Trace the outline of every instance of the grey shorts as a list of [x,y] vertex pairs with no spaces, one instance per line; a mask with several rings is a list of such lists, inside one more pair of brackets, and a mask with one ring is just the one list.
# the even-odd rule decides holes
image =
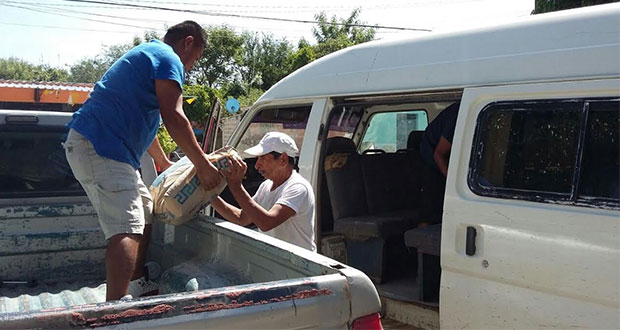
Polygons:
[[129,164],[99,156],[95,151],[91,142],[75,130],[71,129],[65,143],[63,144],[68,162],[75,176],[86,192],[97,214],[106,239],[118,234],[143,234],[145,225],[152,223],[153,215],[153,204],[151,195],[142,180],[139,172]]

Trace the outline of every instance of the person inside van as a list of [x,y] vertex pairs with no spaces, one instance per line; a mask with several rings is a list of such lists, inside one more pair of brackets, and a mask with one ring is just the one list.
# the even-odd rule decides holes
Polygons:
[[227,220],[242,226],[253,224],[257,226],[260,231],[268,235],[316,252],[314,225],[315,218],[314,209],[314,194],[311,184],[294,169],[295,158],[298,154],[298,149],[294,140],[286,134],[278,132],[269,132],[260,140],[259,144],[246,150],[246,154],[258,157],[255,167],[266,179],[259,187],[256,193],[251,197],[242,185],[242,181],[247,169],[247,164],[240,160],[231,160],[231,167],[224,172],[231,193],[239,204],[240,208],[231,205],[218,196],[211,204],[219,214]]
[[446,178],[451,148],[460,102],[456,102],[445,109],[428,125],[420,142],[420,153],[422,158],[427,164],[436,169]]

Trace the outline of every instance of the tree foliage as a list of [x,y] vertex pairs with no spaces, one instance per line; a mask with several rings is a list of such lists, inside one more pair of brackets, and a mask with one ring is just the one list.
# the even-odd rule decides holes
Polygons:
[[195,64],[191,77],[192,82],[197,84],[204,85],[213,88],[221,85],[225,83],[239,79],[238,67],[243,61],[243,50],[244,38],[235,32],[231,27],[225,26],[209,27],[205,28],[208,40],[207,45],[204,50],[202,56]]
[[570,9],[574,8],[583,7],[602,4],[609,3],[617,2],[620,0],[535,0],[535,7],[532,14],[538,14],[548,12]]
[[48,65],[34,65],[23,60],[13,57],[6,59],[0,59],[0,79],[11,80],[24,80],[33,81],[56,82],[65,82],[69,80],[69,74],[66,70],[52,67]]
[[73,82],[92,83],[96,82],[105,72],[109,66],[104,64],[101,59],[96,57],[94,58],[84,58],[74,65],[70,67],[71,79]]
[[303,38],[299,41],[297,50],[293,53],[288,55],[288,64],[290,68],[291,72],[296,70],[318,58],[315,51],[315,47],[312,46]]
[[321,12],[314,17],[318,22],[318,26],[313,28],[313,34],[318,43],[316,47],[315,52],[318,58],[341,49],[354,45],[373,40],[375,36],[375,29],[371,28],[356,26],[364,23],[359,20],[360,9],[355,9],[347,19],[338,19],[334,14],[328,22],[326,12]]
[[213,103],[217,98],[221,98],[220,92],[216,89],[201,85],[184,85],[184,96],[183,109],[188,119],[193,122],[197,123],[201,126],[204,126],[208,117],[209,111]]
[[247,89],[252,88],[259,88],[266,90],[291,72],[288,57],[293,51],[292,45],[284,39],[277,40],[271,34],[263,34],[260,38],[258,34],[251,34],[246,32],[243,35],[245,41],[244,46],[243,61],[240,70],[241,77]]
[[158,138],[161,146],[165,154],[169,154],[176,149],[177,145],[172,138],[166,128],[162,125],[158,130],[157,135]]
[[143,42],[146,42],[152,39],[158,39],[159,35],[154,31],[146,31],[142,39],[136,36],[131,43],[103,46],[103,50],[99,54],[92,58],[84,58],[79,61],[70,68],[71,75],[70,80],[74,82],[94,83],[100,79],[103,75],[112,65],[116,61],[132,48]]
[[[348,18],[329,17],[323,11],[315,16],[318,22],[313,32],[316,43],[312,44],[303,38],[295,46],[285,39],[279,39],[270,34],[261,34],[247,31],[239,33],[229,26],[208,26],[204,28],[209,40],[201,58],[195,64],[186,81],[189,86],[184,87],[184,100],[193,99],[191,103],[183,102],[185,113],[190,120],[201,125],[206,121],[209,109],[216,99],[225,100],[230,97],[238,99],[242,107],[250,106],[269,88],[289,74],[307,64],[334,51],[375,39],[375,28],[356,26],[362,24],[359,18],[360,10],[356,8]],[[143,42],[162,37],[153,31],[148,31],[142,37],[136,36],[132,42],[113,45],[104,45],[100,53],[95,56],[83,58],[66,70],[53,68],[43,65],[36,66],[15,58],[0,59],[0,79],[38,80],[43,81],[65,81],[93,83],[99,80],[112,64],[133,47]],[[224,110],[224,116],[229,114]]]

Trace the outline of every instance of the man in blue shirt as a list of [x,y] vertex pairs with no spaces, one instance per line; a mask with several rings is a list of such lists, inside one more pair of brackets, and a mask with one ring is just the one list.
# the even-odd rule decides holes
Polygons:
[[64,145],[68,161],[76,177],[83,187],[96,211],[108,244],[105,257],[107,290],[106,297],[107,301],[121,298],[129,293],[135,296],[158,292],[157,286],[144,277],[142,266],[152,220],[152,199],[138,172],[142,155],[146,150],[163,170],[172,165],[164,154],[156,135],[161,117],[172,137],[195,166],[200,183],[207,191],[220,183],[220,176],[217,170],[208,160],[195,139],[191,126],[182,109],[182,88],[185,72],[190,70],[201,55],[206,45],[206,35],[201,26],[193,21],[186,21],[169,28],[162,42],[156,40],[136,46],[115,62],[96,84],[89,98],[68,125],[71,129]]

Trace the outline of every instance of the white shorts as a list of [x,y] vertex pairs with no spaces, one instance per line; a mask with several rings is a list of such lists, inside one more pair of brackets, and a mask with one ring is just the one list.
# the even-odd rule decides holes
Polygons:
[[75,130],[70,129],[66,142],[63,144],[68,162],[76,178],[83,187],[97,214],[106,239],[118,234],[143,234],[145,225],[152,223],[153,215],[153,203],[151,195],[142,180],[139,172],[129,164],[99,156],[95,151],[91,142]]

